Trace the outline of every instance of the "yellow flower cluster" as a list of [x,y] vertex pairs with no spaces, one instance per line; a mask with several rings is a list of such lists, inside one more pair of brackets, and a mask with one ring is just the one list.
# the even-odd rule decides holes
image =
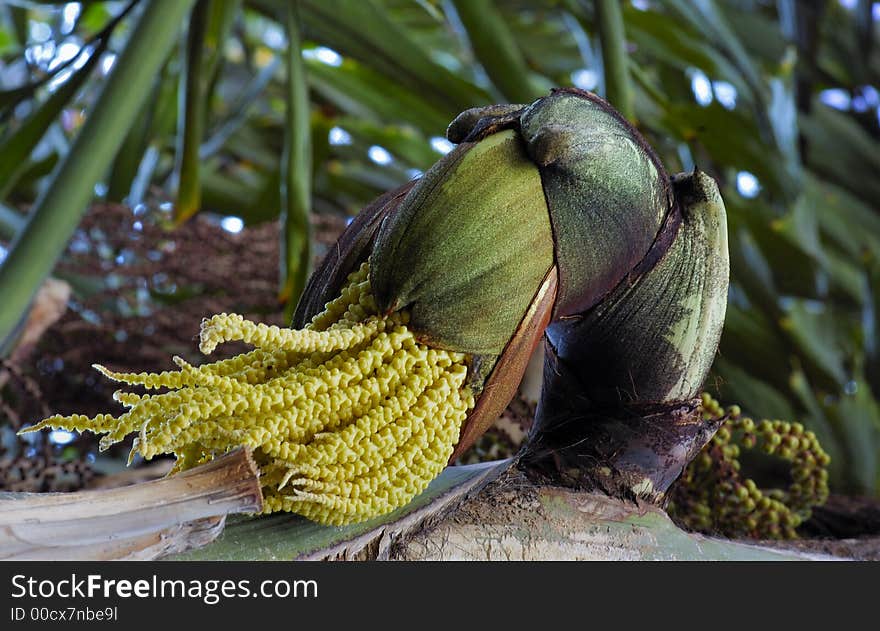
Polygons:
[[[725,422],[702,451],[687,467],[673,490],[668,510],[685,527],[707,533],[720,533],[730,537],[789,539],[797,538],[797,527],[809,518],[813,507],[822,505],[829,495],[827,468],[831,460],[821,447],[814,433],[806,430],[800,423],[791,423],[779,420],[762,420],[758,423],[742,414],[740,407],[735,405],[725,409],[705,392],[702,396],[703,419]],[[758,449],[765,454],[788,462],[790,481],[785,488],[762,489],[742,472],[740,459],[744,450]]]
[[175,470],[188,469],[238,446],[250,446],[260,467],[265,512],[292,511],[322,523],[337,525],[365,520],[406,504],[443,470],[458,440],[460,428],[475,400],[466,384],[467,370],[465,354],[430,348],[417,342],[408,326],[405,312],[379,317],[370,290],[367,262],[348,278],[340,295],[302,331],[254,323],[234,314],[218,314],[202,322],[199,348],[207,355],[224,341],[242,340],[257,347],[249,353],[196,367],[175,356],[179,370],[156,373],[117,373],[98,365],[94,367],[111,380],[167,391],[144,395],[118,391],[114,398],[130,409],[119,417],[106,414],[91,418],[80,415],[50,417],[23,431],[35,431],[47,427],[102,433],[102,449],[133,433],[137,433],[132,450],[148,459],[167,452],[177,455]]

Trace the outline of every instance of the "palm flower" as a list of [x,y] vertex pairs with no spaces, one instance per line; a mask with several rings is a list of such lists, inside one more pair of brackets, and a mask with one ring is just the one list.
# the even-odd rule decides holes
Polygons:
[[[554,376],[547,381],[534,445],[557,448],[558,442],[589,434],[582,412],[609,418],[607,412],[648,405],[690,404],[709,367],[723,319],[727,277],[727,255],[723,208],[712,179],[700,174],[671,179],[639,133],[601,99],[579,90],[558,90],[529,105],[500,105],[468,110],[451,122],[447,136],[458,146],[416,181],[381,197],[360,213],[307,284],[290,329],[261,325],[224,313],[203,321],[200,348],[206,354],[227,340],[244,340],[256,348],[247,354],[195,367],[175,358],[179,370],[153,374],[127,374],[98,369],[114,380],[164,390],[156,394],[118,393],[116,398],[130,409],[122,415],[50,417],[28,431],[50,426],[104,433],[102,447],[137,432],[133,450],[147,458],[173,452],[182,471],[244,444],[251,447],[260,469],[266,511],[289,510],[325,524],[344,524],[381,515],[407,503],[495,420],[514,394],[529,356],[547,328]],[[712,431],[700,423],[701,431],[687,434],[698,450]],[[635,379],[635,387],[626,395],[627,376]],[[557,403],[575,390],[569,406]]]

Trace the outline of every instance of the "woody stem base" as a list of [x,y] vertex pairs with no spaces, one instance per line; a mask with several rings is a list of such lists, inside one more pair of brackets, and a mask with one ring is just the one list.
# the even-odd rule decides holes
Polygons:
[[531,435],[520,456],[520,466],[529,474],[543,481],[573,488],[600,491],[619,499],[639,499],[663,506],[669,488],[720,427],[720,422],[703,420],[700,408],[700,399],[658,403],[627,403],[616,407],[594,406],[585,400],[577,383],[559,364],[545,371],[545,380],[553,381],[553,387],[545,387]]

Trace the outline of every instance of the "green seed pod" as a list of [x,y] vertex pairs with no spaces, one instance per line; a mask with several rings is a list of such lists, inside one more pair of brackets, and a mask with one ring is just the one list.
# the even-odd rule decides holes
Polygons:
[[717,418],[723,416],[724,412],[718,402],[713,399],[709,393],[703,392],[701,395],[701,405],[703,409],[704,418],[708,419],[713,418]]
[[807,481],[812,475],[810,470],[808,469],[797,468],[792,470],[792,477],[795,482],[799,483],[803,483]]

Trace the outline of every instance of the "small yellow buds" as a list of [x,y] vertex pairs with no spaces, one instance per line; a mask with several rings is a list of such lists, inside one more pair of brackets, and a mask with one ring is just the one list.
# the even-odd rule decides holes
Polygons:
[[379,317],[370,291],[367,262],[351,275],[339,296],[302,331],[253,323],[236,314],[220,314],[203,320],[199,348],[207,355],[225,341],[241,340],[257,347],[249,353],[196,367],[175,356],[174,361],[180,370],[157,373],[118,373],[97,365],[96,369],[111,380],[167,391],[143,395],[119,391],[113,397],[129,409],[121,416],[53,416],[24,431],[53,427],[102,433],[101,449],[137,432],[132,451],[148,459],[167,452],[177,455],[175,471],[191,468],[240,445],[250,446],[260,467],[265,511],[292,511],[324,524],[343,524],[365,520],[405,505],[443,470],[458,440],[460,428],[475,400],[466,384],[467,370],[465,354],[430,348],[415,341],[404,312]]
[[271,348],[305,353],[320,352],[325,353],[338,351],[354,347],[384,330],[386,320],[373,318],[363,323],[358,323],[348,328],[332,328],[326,331],[298,330],[269,326],[248,321],[238,314],[227,314],[223,313],[204,320],[200,331],[200,351],[206,355],[212,353],[218,344],[233,340],[240,340],[261,348]]

